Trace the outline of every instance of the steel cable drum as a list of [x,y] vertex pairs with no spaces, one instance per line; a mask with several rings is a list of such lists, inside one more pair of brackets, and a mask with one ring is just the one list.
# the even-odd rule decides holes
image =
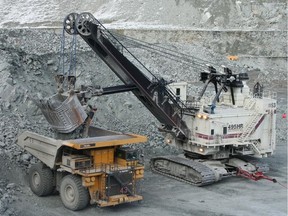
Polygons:
[[41,110],[46,119],[52,128],[61,133],[70,133],[82,124],[83,124],[87,116],[85,111],[77,97],[73,92],[67,96],[60,94],[56,94],[46,99],[38,99],[37,102],[34,98],[34,101]]

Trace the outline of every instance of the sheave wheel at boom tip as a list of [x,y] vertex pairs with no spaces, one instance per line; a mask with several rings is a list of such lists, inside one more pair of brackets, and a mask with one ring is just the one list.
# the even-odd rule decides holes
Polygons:
[[95,20],[94,16],[90,13],[81,13],[78,17],[76,21],[76,28],[79,34],[84,35],[82,36],[87,36],[91,35],[91,32],[89,28],[89,22],[95,22]]
[[66,32],[71,35],[76,34],[77,34],[76,27],[75,29],[75,24],[76,20],[79,15],[80,14],[75,13],[71,13],[65,17],[63,25]]

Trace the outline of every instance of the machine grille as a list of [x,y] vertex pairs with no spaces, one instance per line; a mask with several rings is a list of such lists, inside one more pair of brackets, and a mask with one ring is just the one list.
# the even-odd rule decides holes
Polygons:
[[106,183],[107,187],[106,191],[107,197],[115,195],[123,194],[130,195],[134,195],[135,187],[135,185],[133,181],[133,171],[131,170],[119,170],[121,171],[117,171],[108,174],[107,182]]

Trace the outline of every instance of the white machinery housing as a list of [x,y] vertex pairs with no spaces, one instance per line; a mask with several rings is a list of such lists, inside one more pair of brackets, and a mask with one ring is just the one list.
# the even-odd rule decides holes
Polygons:
[[[184,115],[184,119],[191,131],[189,142],[179,142],[169,134],[166,135],[166,143],[172,143],[188,152],[193,152],[202,155],[210,156],[214,159],[228,158],[232,155],[252,155],[256,157],[265,157],[272,154],[275,148],[276,100],[276,95],[269,92],[257,92],[251,93],[245,81],[242,81],[244,87],[231,87],[234,94],[234,106],[232,100],[231,89],[228,88],[219,98],[219,100],[215,105],[214,111],[211,112],[212,101],[215,96],[211,97],[203,97],[198,102],[199,110],[195,116],[188,115]],[[186,96],[187,83],[184,82],[170,84],[169,86],[173,93],[180,96],[182,100],[187,106],[193,104],[196,106],[195,101],[188,101],[189,96]]]

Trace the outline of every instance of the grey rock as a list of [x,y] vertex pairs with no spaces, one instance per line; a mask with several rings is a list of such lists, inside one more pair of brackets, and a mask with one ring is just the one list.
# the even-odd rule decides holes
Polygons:
[[0,200],[0,213],[1,215],[4,214],[8,207],[7,206],[6,202],[5,202],[2,200]]
[[52,59],[51,59],[47,61],[47,65],[51,65],[54,64],[54,60]]
[[13,79],[10,77],[6,79],[6,83],[10,84],[8,85],[13,85]]
[[22,160],[28,161],[29,159],[30,161],[30,155],[28,154],[23,154],[22,156]]
[[16,188],[16,184],[14,183],[10,183],[5,187],[8,189],[15,189]]
[[4,142],[0,141],[0,147],[5,147],[6,145]]

